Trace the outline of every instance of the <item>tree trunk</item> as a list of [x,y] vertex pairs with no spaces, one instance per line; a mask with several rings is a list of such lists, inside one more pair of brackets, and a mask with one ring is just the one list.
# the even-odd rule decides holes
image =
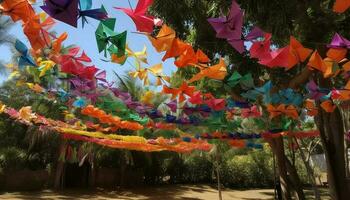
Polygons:
[[281,137],[269,140],[270,145],[275,155],[276,155],[279,174],[281,186],[282,187],[283,199],[287,200],[292,199],[291,196],[291,192],[293,189],[296,193],[296,198],[300,200],[305,200],[305,196],[302,187],[300,179],[295,168],[285,154],[284,147],[284,142],[282,137]]
[[62,183],[63,179],[64,168],[65,166],[64,162],[60,161],[59,160],[56,168],[55,178],[54,185],[55,190],[56,189],[61,189],[63,185]]
[[[350,130],[350,101],[344,101],[346,102],[342,102],[339,107],[340,111],[343,121],[343,130],[345,134],[349,134],[348,133]],[[344,142],[344,149],[345,147],[344,154],[345,162],[346,176],[347,178],[350,177],[349,165],[349,161],[348,154],[349,143],[348,139],[345,139]]]
[[286,166],[285,156],[283,144],[283,138],[279,137],[281,138],[270,139],[269,142],[270,145],[272,150],[276,156],[277,163],[281,186],[283,199],[286,200],[291,200],[291,184],[288,178]]
[[89,175],[90,176],[89,179],[89,186],[90,188],[94,188],[96,184],[96,171],[95,164],[95,160],[93,159],[90,164],[91,164],[90,169],[91,169]]
[[292,186],[296,193],[296,198],[299,200],[305,200],[305,196],[303,191],[302,184],[296,169],[295,167],[286,156],[285,159],[287,170],[289,176],[288,177],[292,185]]
[[217,180],[218,186],[219,200],[222,200],[222,193],[221,189],[220,174],[220,158],[219,151],[217,151],[216,154],[216,162],[217,162],[216,166]]
[[125,181],[125,179],[126,165],[123,161],[120,166],[120,179],[119,186],[122,187],[126,186]]
[[320,108],[319,110],[320,112],[316,119],[317,124],[320,134],[321,139],[324,149],[327,165],[328,182],[330,189],[331,196],[333,200],[344,200],[349,199],[350,193],[350,189],[346,179],[346,173],[344,151],[344,132],[343,128],[342,119],[338,108],[332,113],[327,113]]
[[65,165],[65,163],[59,159],[60,157],[61,151],[63,148],[65,152],[66,147],[66,143],[65,140],[61,140],[61,143],[59,149],[58,147],[57,156],[56,154],[57,163],[55,169],[54,190],[55,189],[61,189],[63,185],[63,176],[65,169],[64,171]]
[[315,199],[317,200],[321,200],[320,194],[316,184],[315,178],[314,171],[310,165],[309,161],[306,157],[300,145],[299,144],[298,140],[295,137],[294,139],[297,145],[300,152],[300,154],[304,164],[307,171],[308,176],[309,180],[312,185],[313,190],[315,195]]

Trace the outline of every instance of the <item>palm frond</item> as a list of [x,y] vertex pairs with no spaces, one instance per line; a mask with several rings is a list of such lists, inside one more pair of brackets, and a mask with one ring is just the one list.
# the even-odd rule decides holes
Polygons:
[[9,17],[0,16],[0,45],[7,44],[12,44],[14,40],[14,37],[9,34],[9,30],[14,24]]
[[6,65],[4,61],[2,60],[0,60],[0,77],[2,75],[6,75],[7,74]]
[[114,73],[118,79],[117,82],[117,87],[122,91],[130,93],[130,94],[134,100],[140,100],[141,96],[143,95],[144,91],[142,87],[137,80],[130,77],[126,75],[122,76],[122,77],[115,72]]
[[118,72],[117,74],[114,70],[113,72],[117,78],[118,80],[117,85],[118,83],[118,88],[122,90],[129,90],[128,86],[127,85],[123,79],[118,75]]

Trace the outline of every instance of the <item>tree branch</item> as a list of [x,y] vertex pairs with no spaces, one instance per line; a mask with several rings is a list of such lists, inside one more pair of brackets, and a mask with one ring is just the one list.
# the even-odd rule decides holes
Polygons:
[[304,84],[304,83],[308,81],[309,77],[313,74],[313,71],[312,71],[306,67],[305,67],[301,73],[299,74],[289,82],[289,88],[295,89],[299,87],[299,86]]

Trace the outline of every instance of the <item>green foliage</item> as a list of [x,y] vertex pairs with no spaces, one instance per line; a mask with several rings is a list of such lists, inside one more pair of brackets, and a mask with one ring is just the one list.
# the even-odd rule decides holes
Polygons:
[[31,106],[33,111],[45,116],[49,118],[63,120],[62,110],[60,108],[64,105],[57,101],[59,100],[54,100],[50,99],[43,95],[36,93],[25,86],[17,86],[15,82],[11,80],[4,83],[0,88],[0,101],[6,105],[15,109],[19,109],[25,106]]
[[[309,48],[318,49],[321,55],[325,54],[325,46],[330,40],[336,31],[345,37],[350,37],[348,30],[350,23],[350,13],[346,12],[340,15],[333,12],[332,8],[334,1],[330,0],[314,1],[278,0],[238,0],[239,5],[244,9],[244,24],[243,31],[245,34],[255,25],[272,34],[272,40],[275,47],[283,46],[287,44],[291,35],[295,36],[304,45]],[[251,72],[253,75],[254,81],[257,86],[261,85],[261,77],[267,74],[277,88],[286,88],[292,79],[298,75],[305,66],[305,63],[299,65],[288,71],[280,68],[268,69],[258,64],[255,60],[250,58],[249,53],[239,54],[224,40],[216,38],[215,32],[206,19],[210,17],[217,17],[223,14],[226,15],[229,11],[232,0],[181,0],[177,1],[167,0],[155,0],[151,9],[152,13],[164,19],[166,24],[175,29],[181,39],[191,42],[193,47],[201,49],[213,59],[219,55],[223,57],[227,58],[228,63],[234,65],[228,69],[229,75],[234,71],[244,74]],[[239,94],[243,91],[238,87],[229,87],[224,84],[224,88],[216,83],[211,83],[207,84],[207,80],[203,80],[197,84],[199,89],[203,89],[214,93],[216,97],[226,96],[232,94]],[[181,70],[176,75],[177,83],[192,76],[194,72],[186,73],[180,72],[189,70]],[[305,88],[297,88],[302,91]]]
[[186,174],[184,178],[184,182],[195,183],[203,183],[212,182],[213,164],[210,160],[207,155],[199,153],[200,154],[194,154],[190,156],[189,156],[184,160],[185,170],[187,171],[183,172]]
[[[0,46],[4,45],[8,45],[11,48],[13,48],[14,44],[14,38],[9,34],[9,30],[13,25],[14,24],[10,18],[8,17],[4,17],[4,16],[0,14]],[[6,70],[6,64],[4,61],[0,60],[0,75],[5,75],[7,71]]]
[[119,73],[114,72],[115,75],[117,79],[118,88],[122,91],[124,92],[128,92],[134,100],[140,100],[142,95],[144,92],[144,90],[140,84],[137,80],[127,75],[121,76],[117,74]]
[[26,151],[23,150],[13,146],[12,147],[4,148],[0,149],[0,168],[4,170],[8,170],[10,169],[12,170],[21,169],[25,167],[25,159],[27,155]]
[[[147,153],[105,148],[94,144],[92,150],[95,156],[95,161],[98,167],[119,168],[126,168],[134,170],[142,170],[144,175],[144,182],[148,184],[158,184],[163,183],[167,180],[171,183],[213,183],[217,177],[214,172],[218,166],[223,184],[228,187],[272,187],[274,178],[271,152],[267,151],[237,150],[230,150],[228,146],[219,142],[215,142],[217,148],[215,153],[211,154],[200,152],[195,152],[189,155],[182,155],[170,152],[163,152]],[[225,40],[216,39],[214,31],[207,21],[207,17],[215,17],[227,12],[232,0],[155,0],[152,9],[153,13],[166,21],[164,22],[174,28],[180,38],[189,42],[196,48],[200,48],[212,58],[214,64],[219,56],[225,57],[226,62],[236,64],[228,67],[229,74],[236,70],[242,73],[253,72],[255,84],[259,85],[261,76],[268,73],[274,83],[286,84],[287,78],[299,73],[301,66],[286,73],[281,69],[264,69],[247,55],[238,55]],[[332,26],[343,35],[347,36],[343,30],[350,25],[349,15],[338,16],[328,10],[332,1],[325,0],[321,3],[307,2],[299,3],[287,0],[241,0],[240,4],[246,11],[245,33],[255,23],[265,30],[272,32],[274,36],[273,41],[277,47],[286,44],[290,34],[296,35],[303,42],[311,42],[306,44],[311,47],[317,47],[318,43],[327,41],[333,33]],[[57,161],[57,152],[60,139],[54,134],[33,128],[26,127],[0,116],[0,167],[5,170],[27,168],[35,169],[46,168]],[[19,109],[23,106],[32,106],[34,111],[54,119],[63,119],[60,109],[61,105],[58,101],[52,101],[29,90],[25,87],[17,87],[13,81],[8,81],[0,90],[0,100],[9,106]],[[197,83],[196,87],[204,92],[213,92],[216,97],[227,96],[240,90],[238,87],[225,87],[225,82],[204,79]],[[118,82],[118,88],[131,94],[133,100],[140,100],[147,88],[143,88],[137,81],[128,77],[121,77],[116,74]],[[178,87],[184,78],[188,79],[199,70],[195,67],[179,69],[172,79],[171,86]],[[207,120],[215,131],[223,124],[237,128],[238,124],[228,124],[218,111],[216,118]],[[174,132],[149,132],[138,133],[148,137],[161,136],[174,137]],[[111,98],[110,108],[116,111],[120,108],[116,114],[121,114],[127,108]],[[261,127],[252,127],[250,121],[247,120],[241,124],[239,120],[239,128],[252,132]],[[306,173],[301,161],[297,158],[296,163],[303,181],[306,181]],[[156,107],[160,105],[165,101],[165,97],[157,95],[154,100]],[[308,128],[312,127],[312,122],[303,125]],[[1,32],[0,26],[0,36],[7,36],[6,32]],[[27,81],[32,81],[33,77],[28,74]],[[217,161],[215,154],[221,155]],[[47,79],[44,84],[53,82]],[[100,105],[104,110],[106,105]],[[80,142],[71,142],[76,145]],[[191,132],[196,132],[194,127]]]
[[[29,169],[45,169],[57,160],[56,155],[60,141],[60,137],[56,134],[53,134],[51,130],[33,126],[28,127],[11,119],[9,119],[7,115],[0,114],[0,150],[1,162],[0,167],[4,170],[13,170],[26,168]],[[0,101],[11,107],[18,109],[24,106],[32,106],[33,111],[53,119],[62,119],[62,116],[59,102],[50,100],[43,96],[36,94],[27,88],[23,87],[18,87],[13,81],[9,81],[0,87]]]
[[237,155],[228,160],[223,165],[221,171],[221,176],[223,177],[222,182],[225,185],[231,187],[242,187],[246,188],[253,187],[272,187],[274,180],[271,153],[264,151],[252,151],[247,155]]

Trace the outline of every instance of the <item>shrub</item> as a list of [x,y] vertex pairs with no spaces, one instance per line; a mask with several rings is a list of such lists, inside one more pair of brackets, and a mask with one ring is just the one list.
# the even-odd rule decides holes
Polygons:
[[198,153],[200,154],[195,153],[195,154],[187,156],[184,161],[185,167],[185,174],[186,174],[185,178],[184,178],[186,182],[191,183],[208,183],[212,182],[213,163],[209,160],[209,157],[205,154]]
[[272,159],[268,152],[264,151],[252,151],[247,155],[236,155],[232,157],[225,162],[221,164],[221,168],[220,173],[223,184],[228,187],[242,188],[246,188],[248,187],[252,188],[257,187],[272,187],[274,179],[273,172],[272,163]]
[[10,147],[6,148],[0,149],[0,166],[4,171],[11,170],[22,169],[26,166],[25,165],[26,152],[18,148],[14,147]]

